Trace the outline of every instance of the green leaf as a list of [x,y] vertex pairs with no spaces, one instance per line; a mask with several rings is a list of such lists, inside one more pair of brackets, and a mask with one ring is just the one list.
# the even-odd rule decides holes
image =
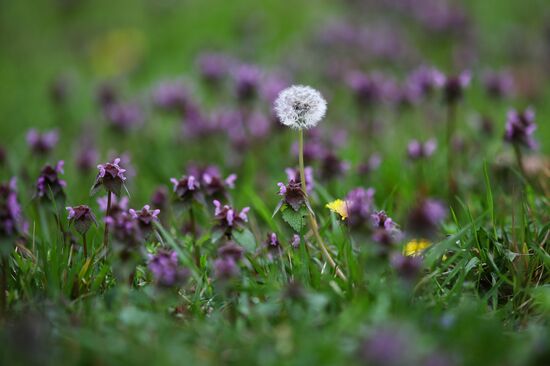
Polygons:
[[307,214],[306,209],[302,208],[298,211],[288,208],[290,209],[285,209],[281,211],[283,220],[290,225],[292,229],[298,233],[301,232],[305,224],[305,218]]
[[233,239],[242,246],[249,252],[255,251],[256,247],[256,240],[252,232],[247,229],[244,229],[240,231],[236,230],[233,233]]

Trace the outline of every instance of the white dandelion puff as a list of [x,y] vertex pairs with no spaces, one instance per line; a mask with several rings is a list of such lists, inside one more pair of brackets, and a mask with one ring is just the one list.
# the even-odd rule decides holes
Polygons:
[[281,91],[274,103],[274,109],[281,123],[295,129],[308,129],[316,126],[324,118],[327,108],[327,103],[320,93],[316,90],[308,86],[295,85]]

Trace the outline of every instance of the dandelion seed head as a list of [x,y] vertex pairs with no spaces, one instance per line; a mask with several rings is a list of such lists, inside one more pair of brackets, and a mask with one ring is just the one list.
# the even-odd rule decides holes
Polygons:
[[296,129],[308,129],[316,126],[322,119],[325,115],[327,107],[326,101],[318,91],[308,86],[296,85],[283,90],[278,96],[274,104],[274,110],[281,123],[286,126]]

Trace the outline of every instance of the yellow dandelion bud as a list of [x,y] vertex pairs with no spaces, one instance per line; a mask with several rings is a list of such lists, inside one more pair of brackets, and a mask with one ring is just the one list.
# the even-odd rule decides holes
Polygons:
[[340,199],[338,199],[334,201],[327,204],[326,205],[327,208],[341,216],[342,220],[345,220],[348,216],[347,209],[347,205],[345,201]]
[[413,239],[406,244],[403,251],[406,256],[416,256],[420,255],[423,251],[431,245],[432,244],[428,241],[424,239]]

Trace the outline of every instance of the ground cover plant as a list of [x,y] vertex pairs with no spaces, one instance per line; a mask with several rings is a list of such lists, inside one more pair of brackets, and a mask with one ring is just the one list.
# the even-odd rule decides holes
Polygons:
[[549,365],[550,301],[548,241],[550,237],[550,106],[550,8],[545,1],[357,0],[337,1],[119,1],[12,1],[0,3],[0,91],[0,364],[5,365],[244,365]]

